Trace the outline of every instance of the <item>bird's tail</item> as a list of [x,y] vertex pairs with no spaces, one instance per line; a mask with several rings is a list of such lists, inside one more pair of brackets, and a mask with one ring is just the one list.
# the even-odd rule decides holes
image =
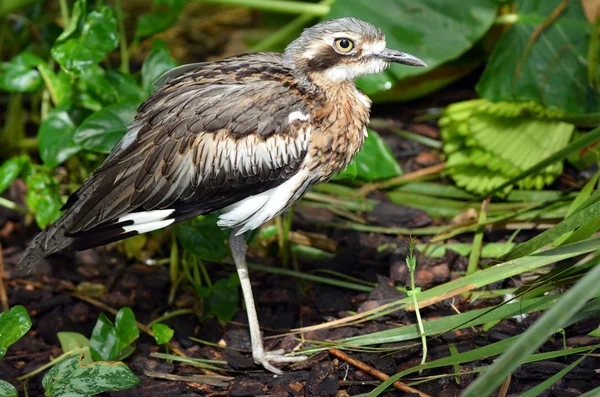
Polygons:
[[73,239],[64,235],[64,232],[61,232],[63,224],[60,218],[56,223],[40,233],[33,239],[21,256],[18,263],[18,268],[30,272],[33,264],[46,257],[67,247],[72,243]]

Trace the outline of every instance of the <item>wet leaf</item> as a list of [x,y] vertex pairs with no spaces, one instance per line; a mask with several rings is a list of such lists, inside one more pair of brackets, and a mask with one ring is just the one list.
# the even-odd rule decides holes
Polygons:
[[77,0],[74,6],[70,24],[58,38],[51,50],[52,57],[64,68],[69,72],[75,74],[81,74],[84,70],[101,61],[107,53],[117,48],[119,41],[117,31],[117,22],[110,7],[103,6],[86,15],[86,2],[82,0]]
[[174,333],[174,330],[168,326],[164,324],[157,323],[152,326],[152,329],[156,343],[160,345],[168,343],[173,337]]
[[43,386],[46,391],[45,395],[51,397],[72,397],[77,396],[82,397],[96,395],[108,391],[115,391],[128,389],[138,384],[139,380],[126,365],[120,362],[97,362],[87,365],[80,362],[80,357],[75,356],[64,360],[50,369],[43,378],[42,382]]
[[118,341],[118,346],[119,354],[118,359],[121,360],[125,358],[133,352],[133,348],[127,349],[139,336],[139,330],[137,326],[135,316],[132,310],[128,306],[120,309],[116,316],[115,325]]
[[489,29],[495,20],[498,4],[497,0],[464,0],[460,2],[450,2],[446,0],[390,0],[385,2],[385,10],[382,10],[382,3],[370,0],[356,0],[352,1],[337,1],[332,5],[331,10],[323,19],[329,19],[347,16],[356,16],[381,28],[386,35],[387,47],[407,52],[420,58],[428,64],[428,68],[392,65],[390,69],[378,75],[364,77],[359,80],[359,86],[369,94],[391,89],[398,81],[408,77],[422,74],[460,56],[470,49]]
[[90,340],[90,349],[93,360],[98,361],[102,360],[107,361],[111,361],[117,358],[119,351],[117,332],[116,329],[110,320],[101,312],[92,333]]
[[107,105],[117,102],[119,88],[111,85],[107,78],[107,74],[104,69],[97,65],[93,65],[86,69],[76,81],[78,96],[78,101],[84,107],[93,111],[97,111]]
[[153,43],[151,52],[146,59],[142,67],[142,84],[144,91],[148,94],[152,92],[155,88],[153,85],[158,78],[167,71],[179,65],[171,56],[168,47],[164,41],[156,40]]
[[223,260],[226,252],[226,247],[225,242],[226,234],[217,224],[217,215],[207,215],[195,218],[191,220],[180,223],[176,225],[177,234],[179,241],[185,250],[192,253],[204,260],[219,262]]
[[81,147],[77,144],[73,140],[76,129],[76,121],[73,119],[82,113],[78,112],[67,106],[61,106],[51,110],[41,124],[38,134],[40,156],[45,165],[51,167],[55,167],[73,155],[81,150]]
[[72,102],[73,92],[71,82],[71,77],[62,69],[55,73],[48,64],[42,63],[37,67],[40,73],[50,94],[52,101],[55,106],[59,106],[68,104]]
[[5,312],[0,313],[0,358],[4,357],[9,346],[13,344],[21,338],[32,326],[31,320],[27,311],[23,306],[17,305]]
[[[372,130],[369,130],[369,135],[366,140],[362,151],[357,154],[353,162],[356,169],[356,178],[368,181],[373,181],[391,178],[402,174],[402,170],[388,147],[379,134]],[[349,165],[349,169],[339,176],[348,178],[353,170]]]
[[140,103],[146,98],[142,90],[138,85],[133,76],[115,71],[108,71],[106,74],[106,78],[109,83],[117,93],[118,98],[118,102],[128,101],[132,101]]
[[34,212],[37,225],[42,229],[54,222],[60,217],[60,209],[63,205],[63,201],[57,183],[52,176],[47,173],[51,170],[45,169],[33,172],[27,176],[26,181],[27,188],[26,201],[27,206]]
[[541,1],[518,0],[515,4],[518,16],[517,22],[503,34],[497,43],[476,89],[480,95],[493,102],[508,101],[520,102],[533,100],[549,108],[558,108],[574,114],[596,113],[600,107],[600,92],[589,85],[585,78],[588,71],[588,46],[592,26],[586,18],[580,1],[571,1],[559,16],[554,20],[536,37],[533,33],[544,23],[548,21],[548,17],[562,2],[561,0]]
[[120,140],[126,132],[129,124],[133,121],[139,102],[135,101],[127,101],[107,106],[91,115],[82,122],[75,132],[73,140],[83,148],[87,150],[103,153],[109,153]]
[[0,89],[11,92],[35,92],[42,86],[43,81],[37,68],[38,65],[44,61],[29,51],[24,51],[16,56],[9,62],[3,63],[0,68]]
[[237,312],[238,308],[239,294],[239,279],[237,274],[233,274],[227,279],[221,279],[214,283],[211,295],[208,301],[209,314],[216,316],[219,321],[229,322]]
[[4,162],[0,167],[0,194],[4,193],[4,192],[13,182],[20,174],[25,164],[30,161],[29,157],[25,155],[14,157]]
[[3,397],[18,397],[18,393],[15,387],[11,384],[3,380],[0,380],[0,396]]

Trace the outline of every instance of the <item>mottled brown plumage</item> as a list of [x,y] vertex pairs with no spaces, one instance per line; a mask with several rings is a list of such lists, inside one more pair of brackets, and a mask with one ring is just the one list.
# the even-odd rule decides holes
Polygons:
[[263,350],[245,262],[245,242],[239,235],[257,227],[286,210],[314,184],[326,181],[347,166],[362,147],[366,136],[371,101],[353,85],[356,77],[381,71],[391,62],[424,65],[421,61],[407,54],[386,49],[383,33],[371,25],[351,17],[324,22],[308,29],[286,49],[285,53],[256,53],[231,57],[217,62],[186,65],[166,73],[158,82],[158,87],[140,107],[128,131],[103,163],[68,200],[62,217],[46,231],[36,237],[20,261],[26,266],[47,255],[69,246],[75,249],[85,249],[153,230],[203,214],[220,211],[219,226],[233,228],[230,244],[240,277],[248,312],[255,361],[273,372],[279,372],[269,361],[295,361]]

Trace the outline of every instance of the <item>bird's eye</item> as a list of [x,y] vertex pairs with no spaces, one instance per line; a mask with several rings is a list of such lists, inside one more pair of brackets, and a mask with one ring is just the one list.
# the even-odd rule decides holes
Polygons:
[[353,41],[346,39],[336,39],[335,41],[335,45],[336,49],[342,53],[347,53],[351,51],[354,47],[354,45]]

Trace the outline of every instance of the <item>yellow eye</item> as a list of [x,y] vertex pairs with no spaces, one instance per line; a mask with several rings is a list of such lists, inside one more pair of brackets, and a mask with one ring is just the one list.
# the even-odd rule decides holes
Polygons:
[[354,47],[354,42],[348,39],[336,39],[335,42],[335,46],[337,50],[343,53],[347,53],[351,51]]

